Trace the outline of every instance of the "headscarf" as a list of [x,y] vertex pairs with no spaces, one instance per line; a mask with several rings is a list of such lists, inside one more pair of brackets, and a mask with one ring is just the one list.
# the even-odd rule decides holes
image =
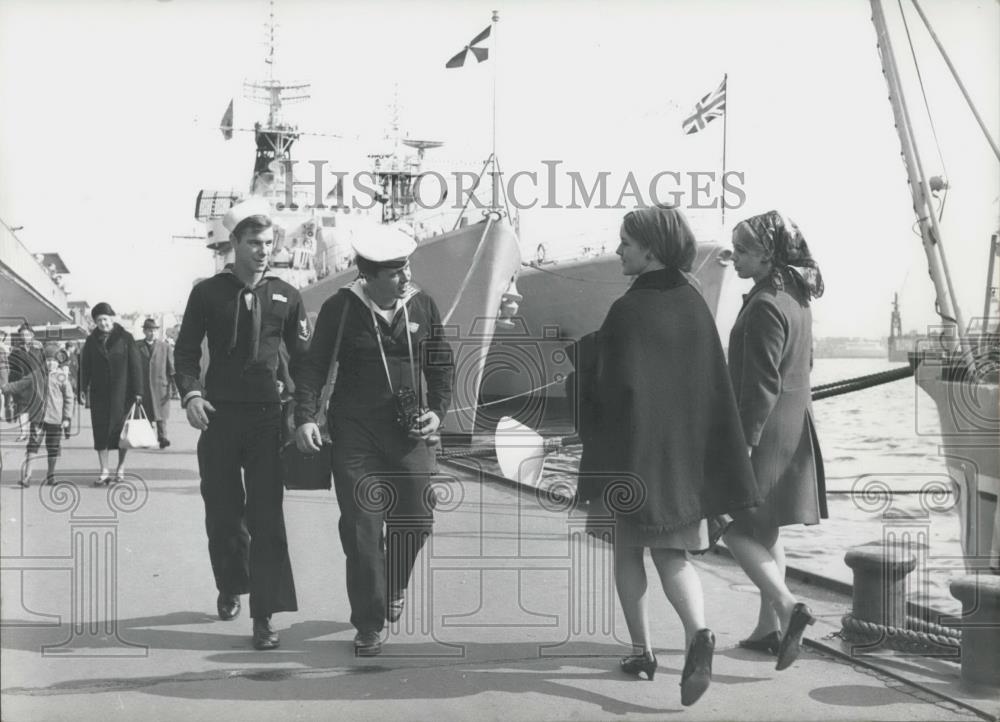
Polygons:
[[784,289],[784,279],[791,279],[805,295],[807,299],[821,297],[824,291],[824,285],[820,269],[812,257],[805,239],[798,227],[792,220],[781,215],[778,211],[772,210],[745,220],[740,223],[748,229],[748,249],[771,257],[772,266],[771,281],[778,290]]
[[689,272],[697,251],[696,240],[684,215],[678,208],[665,205],[659,205],[648,208],[643,208],[631,211],[623,217],[623,230],[645,248],[668,269],[673,269]]

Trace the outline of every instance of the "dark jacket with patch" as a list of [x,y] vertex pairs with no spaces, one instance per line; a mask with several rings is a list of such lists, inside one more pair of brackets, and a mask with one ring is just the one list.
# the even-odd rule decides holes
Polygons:
[[339,371],[330,405],[331,415],[358,418],[395,418],[395,403],[380,353],[376,333],[381,334],[393,390],[403,386],[412,387],[414,374],[420,386],[426,378],[426,406],[443,419],[451,401],[454,369],[451,348],[442,336],[440,315],[433,298],[420,290],[405,300],[411,326],[411,338],[417,367],[411,372],[406,335],[406,318],[402,310],[396,312],[391,325],[377,315],[374,326],[371,311],[357,293],[347,287],[325,301],[317,318],[315,337],[308,352],[293,371],[296,389],[296,425],[317,421],[318,397],[326,381],[341,318],[345,325],[339,353]]
[[[311,331],[300,294],[294,287],[274,276],[265,275],[252,290],[228,269],[197,284],[191,291],[174,351],[175,382],[183,400],[198,391],[211,402],[279,403],[276,382],[280,344],[284,340],[293,364],[307,349]],[[204,386],[201,381],[202,340],[207,338],[209,360]]]
[[679,271],[660,270],[641,274],[623,297],[614,302],[598,334],[596,367],[581,383],[587,386],[587,419],[578,495],[584,500],[597,498],[607,485],[620,481],[627,484],[611,496],[612,508],[643,533],[668,532],[705,518],[754,506],[759,501],[724,355],[712,315],[703,298]]

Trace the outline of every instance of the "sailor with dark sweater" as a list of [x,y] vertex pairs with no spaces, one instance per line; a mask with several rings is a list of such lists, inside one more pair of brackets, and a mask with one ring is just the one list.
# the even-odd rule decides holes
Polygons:
[[[346,559],[346,580],[357,655],[370,656],[380,653],[385,621],[395,622],[402,615],[405,594],[415,562],[432,529],[434,498],[429,479],[437,466],[433,441],[452,399],[453,361],[450,346],[444,338],[439,311],[432,297],[412,284],[408,258],[416,246],[412,239],[393,229],[372,229],[354,243],[361,278],[325,301],[316,322],[316,333],[310,348],[293,374],[296,388],[296,440],[301,451],[318,452],[321,442],[319,423],[327,416],[333,448],[332,471],[340,512],[339,531]],[[336,350],[340,366],[327,413],[319,398]]]
[[[284,340],[293,364],[309,344],[310,327],[298,290],[267,272],[274,236],[269,205],[261,198],[251,198],[232,207],[223,219],[233,245],[234,261],[227,269],[197,284],[190,294],[175,348],[176,382],[190,425],[202,431],[197,448],[211,561],[218,591],[217,610],[221,619],[232,619],[240,612],[240,595],[249,592],[255,649],[274,649],[280,642],[269,621],[274,612],[298,610],[282,509],[283,490],[279,470],[280,405],[276,382],[280,343]],[[203,340],[207,338],[209,362],[204,384],[199,380]]]

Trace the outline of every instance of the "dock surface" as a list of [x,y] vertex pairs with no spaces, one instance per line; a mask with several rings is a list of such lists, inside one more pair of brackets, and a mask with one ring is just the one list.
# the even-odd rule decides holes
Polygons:
[[613,584],[607,547],[587,540],[561,503],[443,468],[434,536],[420,557],[403,618],[389,628],[382,656],[355,658],[344,579],[344,560],[337,533],[338,508],[332,492],[287,492],[284,508],[301,611],[274,615],[282,647],[262,653],[251,649],[247,598],[239,618],[224,623],[215,616],[215,590],[208,558],[195,450],[196,435],[175,405],[168,450],[130,452],[127,483],[104,489],[90,486],[98,473],[85,410],[82,432],[65,443],[56,487],[16,487],[23,450],[4,428],[0,500],[3,554],[0,683],[3,720],[329,720],[595,720],[620,719],[772,720],[973,720],[1000,715],[998,700],[961,691],[955,662],[879,654],[851,660],[835,634],[851,600],[815,585],[796,583],[792,590],[810,604],[819,621],[806,634],[815,641],[791,669],[776,673],[772,658],[736,647],[756,620],[757,593],[738,567],[722,553],[696,559],[704,587],[708,621],[718,640],[712,686],[695,707],[681,707],[678,683],[683,665],[682,630],[650,567],[650,617],[659,669],[653,682],[628,678],[618,669],[618,658],[630,651]]

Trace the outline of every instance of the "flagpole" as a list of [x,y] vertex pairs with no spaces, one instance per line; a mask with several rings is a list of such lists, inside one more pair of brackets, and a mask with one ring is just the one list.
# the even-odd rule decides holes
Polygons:
[[499,18],[498,11],[493,10],[491,20],[493,43],[492,92],[492,149],[491,158],[492,162],[491,181],[491,206],[493,210],[497,210],[498,203],[496,190],[497,174],[496,145],[496,133],[497,125],[496,121],[497,111],[497,85],[498,63],[498,48],[497,25]]
[[726,155],[727,125],[729,110],[728,85],[728,76],[727,72],[724,76],[725,107],[723,114],[724,123],[722,153],[722,175],[720,179],[721,189],[721,221],[722,227],[721,232],[725,233],[725,211],[726,207],[724,179],[726,172]]

